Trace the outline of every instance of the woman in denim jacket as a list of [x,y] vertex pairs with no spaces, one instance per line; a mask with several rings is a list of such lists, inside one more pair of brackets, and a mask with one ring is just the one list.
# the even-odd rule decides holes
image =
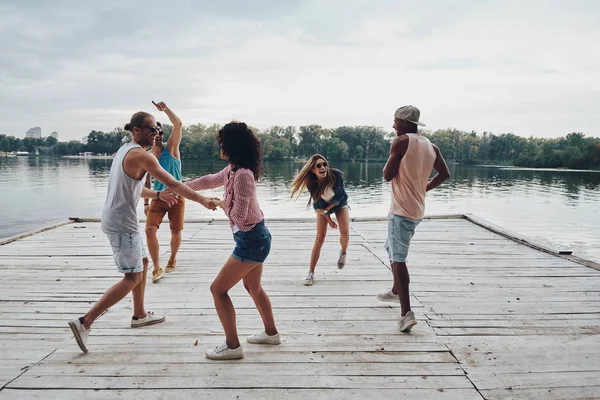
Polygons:
[[328,223],[334,229],[339,226],[331,219],[331,214],[335,214],[339,225],[341,249],[337,264],[339,269],[344,268],[346,261],[346,255],[349,239],[349,214],[348,197],[344,188],[343,174],[339,169],[330,169],[325,158],[318,154],[313,154],[291,184],[292,198],[296,193],[300,194],[307,188],[311,196],[307,206],[312,202],[317,216],[317,234],[312,250],[308,277],[304,281],[304,285],[311,286],[314,282],[314,273],[326,235]]

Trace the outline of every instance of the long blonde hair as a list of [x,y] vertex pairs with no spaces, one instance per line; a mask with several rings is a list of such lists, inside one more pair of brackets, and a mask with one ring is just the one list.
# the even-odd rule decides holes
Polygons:
[[327,187],[333,187],[336,180],[335,176],[331,171],[331,169],[328,164],[326,177],[319,182],[317,176],[312,171],[312,170],[319,159],[321,159],[328,163],[324,156],[317,154],[313,154],[302,168],[295,178],[290,187],[291,193],[291,197],[294,197],[298,193],[297,198],[306,190],[308,185],[315,182],[317,185],[316,190],[308,190],[311,192],[311,196],[308,201],[307,208],[309,207],[312,201],[316,201],[320,198]]

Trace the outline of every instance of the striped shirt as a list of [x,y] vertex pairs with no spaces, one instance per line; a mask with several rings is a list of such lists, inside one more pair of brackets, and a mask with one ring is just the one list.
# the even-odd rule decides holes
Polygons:
[[200,190],[213,189],[221,186],[225,187],[223,202],[225,213],[229,219],[231,228],[237,227],[241,231],[245,232],[250,230],[258,223],[264,219],[264,215],[260,208],[256,195],[256,187],[253,173],[250,169],[240,168],[233,172],[229,165],[218,173],[206,175],[186,183],[187,186],[196,191]]

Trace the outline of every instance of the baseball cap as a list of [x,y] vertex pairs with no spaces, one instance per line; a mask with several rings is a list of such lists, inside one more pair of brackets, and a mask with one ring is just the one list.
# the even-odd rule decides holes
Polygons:
[[425,126],[424,123],[419,122],[420,114],[419,109],[411,105],[407,105],[409,106],[405,106],[398,108],[395,112],[394,117],[401,120],[405,120],[416,124],[420,126]]

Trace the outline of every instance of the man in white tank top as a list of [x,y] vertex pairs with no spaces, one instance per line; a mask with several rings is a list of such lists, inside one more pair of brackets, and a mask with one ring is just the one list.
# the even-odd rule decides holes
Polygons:
[[[124,128],[131,132],[133,140],[120,148],[114,157],[108,180],[108,192],[101,219],[102,230],[107,236],[113,251],[114,260],[120,273],[124,274],[123,279],[106,291],[99,301],[83,316],[68,323],[81,350],[87,354],[87,340],[93,322],[108,309],[121,300],[131,291],[133,296],[133,314],[130,327],[136,328],[164,322],[165,316],[156,316],[151,312],[144,309],[144,297],[148,260],[144,244],[140,235],[136,209],[139,198],[157,198],[173,206],[178,199],[173,192],[201,204],[207,208],[215,209],[214,199],[206,198],[175,179],[159,165],[158,160],[146,150],[153,142],[159,130],[153,116],[144,112],[138,112],[132,116],[131,120]],[[143,187],[147,172],[164,183],[169,190],[155,191]]]
[[[402,332],[408,332],[417,322],[410,305],[409,285],[410,279],[406,261],[411,240],[417,226],[424,216],[425,193],[438,186],[450,177],[448,168],[437,146],[431,144],[429,140],[418,133],[417,125],[425,126],[419,121],[420,111],[415,106],[405,106],[396,110],[393,127],[397,134],[391,145],[390,154],[383,171],[384,179],[392,184],[392,200],[388,218],[388,236],[386,244],[394,279],[394,286],[390,291],[378,295],[378,299],[382,301],[401,301],[401,316],[397,328]],[[434,168],[438,173],[429,181],[430,174]]]

